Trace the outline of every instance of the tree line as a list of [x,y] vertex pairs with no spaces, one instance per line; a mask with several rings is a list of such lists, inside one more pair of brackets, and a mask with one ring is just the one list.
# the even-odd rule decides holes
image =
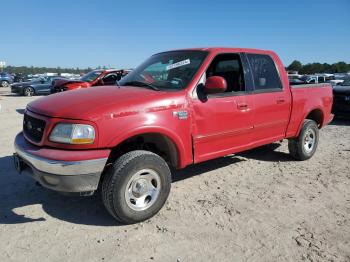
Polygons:
[[[51,73],[59,73],[57,74],[64,73],[68,73],[77,74],[86,73],[94,69],[90,68],[90,67],[82,69],[77,67],[75,68],[47,67],[39,67],[29,66],[31,67],[25,66],[7,66],[2,70],[5,72],[17,74],[29,75],[38,74],[42,74],[50,72]],[[95,69],[107,69],[107,67],[105,66],[100,66]]]
[[350,72],[350,64],[348,64],[344,62],[339,62],[331,64],[325,63],[313,63],[303,64],[299,61],[298,60],[294,60],[286,69],[289,71],[298,71],[300,75],[301,74],[305,74],[326,73],[346,73]]
[[[331,64],[325,63],[314,63],[302,64],[299,60],[294,60],[286,69],[289,71],[297,71],[301,74],[329,73],[346,73],[350,72],[350,64],[343,62],[339,62]],[[2,70],[6,72],[18,74],[18,73],[26,75],[33,74],[41,74],[49,72],[52,73],[68,73],[77,74],[86,73],[94,69],[90,68],[90,67],[82,69],[77,67],[76,68],[46,67],[38,67],[30,66],[32,67],[22,66],[7,66]],[[96,69],[107,69],[107,66],[100,66]]]

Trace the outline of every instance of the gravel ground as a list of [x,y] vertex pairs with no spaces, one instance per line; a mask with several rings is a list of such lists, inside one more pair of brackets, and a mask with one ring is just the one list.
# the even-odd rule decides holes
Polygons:
[[277,143],[232,156],[222,158],[187,168],[175,174],[170,197],[161,212],[147,222],[127,226],[117,224],[105,210],[99,196],[87,197],[67,197],[50,191],[36,185],[31,178],[16,173],[12,164],[13,142],[15,135],[21,130],[22,116],[26,104],[36,98],[11,96],[7,88],[0,88],[0,103],[2,107],[0,117],[0,261],[185,261],[350,261],[350,121],[336,120],[321,131],[319,147],[314,157],[306,162],[296,162],[288,155],[287,142]]

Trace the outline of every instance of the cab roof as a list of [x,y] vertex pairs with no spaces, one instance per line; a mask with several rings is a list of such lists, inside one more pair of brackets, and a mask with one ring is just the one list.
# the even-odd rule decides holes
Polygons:
[[[269,50],[257,49],[251,48],[247,48],[229,47],[200,47],[196,48],[188,48],[182,49],[168,50],[168,52],[171,51],[191,51],[195,50],[202,51],[213,52],[217,53],[224,52],[233,52],[240,53],[238,52],[254,53],[269,54],[274,53],[273,51]],[[164,52],[159,52],[162,53]]]

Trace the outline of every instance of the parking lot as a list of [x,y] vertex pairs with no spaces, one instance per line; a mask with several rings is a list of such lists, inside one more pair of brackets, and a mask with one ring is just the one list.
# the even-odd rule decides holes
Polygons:
[[26,104],[39,97],[23,97],[11,95],[8,88],[0,88],[0,235],[0,261],[37,261],[43,258],[48,261],[100,261],[104,260],[123,261],[296,261],[350,261],[350,121],[337,119],[321,130],[319,146],[316,155],[308,161],[298,162],[289,156],[286,141],[266,146],[246,152],[210,161],[176,172],[167,204],[155,217],[143,223],[127,226],[118,224],[105,210],[98,195],[91,197],[68,197],[53,192],[36,185],[31,178],[16,173],[12,161],[14,136],[22,129],[22,115]]

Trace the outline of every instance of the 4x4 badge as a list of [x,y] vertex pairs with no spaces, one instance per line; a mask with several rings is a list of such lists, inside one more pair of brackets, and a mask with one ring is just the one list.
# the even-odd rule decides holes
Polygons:
[[186,111],[174,111],[173,114],[174,118],[175,117],[177,116],[180,120],[184,120],[188,118],[188,112]]

